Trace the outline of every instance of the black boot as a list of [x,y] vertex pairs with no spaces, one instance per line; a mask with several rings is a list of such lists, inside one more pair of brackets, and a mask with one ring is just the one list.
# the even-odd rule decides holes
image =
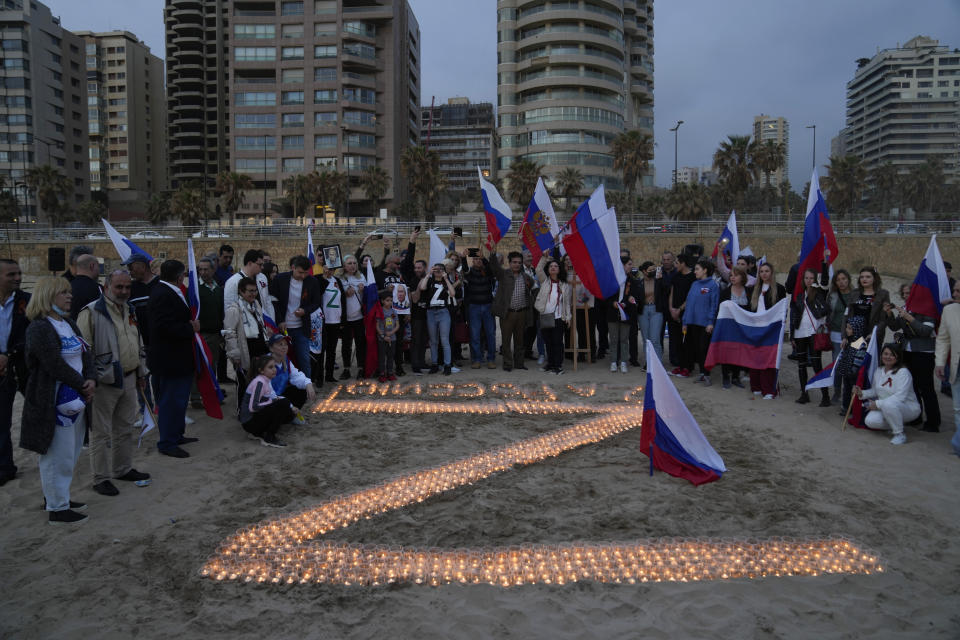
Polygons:
[[805,390],[801,395],[795,402],[799,404],[806,404],[810,402],[810,398]]
[[821,392],[822,396],[819,405],[821,407],[827,407],[831,406],[831,401],[830,397],[829,392],[826,388],[821,388]]

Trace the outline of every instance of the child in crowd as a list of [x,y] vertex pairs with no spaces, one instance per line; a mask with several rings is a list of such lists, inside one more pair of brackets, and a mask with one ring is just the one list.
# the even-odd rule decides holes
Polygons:
[[852,390],[856,383],[857,376],[866,354],[867,348],[867,342],[865,338],[859,348],[854,347],[853,343],[864,337],[865,318],[861,316],[851,316],[847,316],[844,332],[845,337],[835,370],[834,375],[842,380],[842,404],[838,415],[846,415],[852,396]]
[[377,322],[378,347],[380,382],[392,381],[397,379],[393,372],[396,344],[396,335],[399,328],[398,314],[393,307],[393,292],[389,289],[380,292],[379,296],[383,314],[382,318],[378,317]]
[[256,359],[253,369],[257,375],[249,384],[241,401],[240,418],[243,427],[251,439],[258,439],[264,446],[285,448],[286,444],[275,437],[280,425],[293,421],[294,410],[289,400],[276,394],[270,382],[277,375],[277,367],[272,355],[263,355]]

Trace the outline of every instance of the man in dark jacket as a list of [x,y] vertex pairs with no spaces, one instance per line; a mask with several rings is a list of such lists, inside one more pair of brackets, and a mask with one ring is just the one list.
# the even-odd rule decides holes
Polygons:
[[27,376],[23,351],[26,328],[29,322],[24,312],[31,296],[20,289],[22,274],[18,262],[8,259],[0,259],[0,487],[16,476],[17,468],[14,463],[11,435],[13,405],[16,393],[24,388]]
[[471,257],[471,268],[464,274],[465,291],[464,295],[471,337],[471,354],[472,368],[479,369],[484,359],[484,347],[486,350],[487,368],[495,369],[496,345],[496,326],[492,312],[493,290],[495,281],[486,259],[482,258],[477,250],[477,255]]
[[153,385],[157,395],[159,440],[158,447],[161,454],[179,458],[190,457],[179,445],[197,441],[184,436],[186,408],[195,372],[194,349],[194,333],[200,330],[199,322],[191,319],[191,315],[182,287],[186,269],[184,264],[177,260],[167,260],[161,266],[160,281],[151,293],[146,311],[149,321],[150,337],[147,362],[153,378]]
[[489,265],[498,285],[492,308],[493,314],[500,318],[500,323],[504,371],[510,371],[514,369],[528,369],[524,364],[524,335],[526,327],[533,325],[533,290],[534,280],[523,271],[522,256],[519,252],[510,252],[507,256],[509,268],[505,269],[499,264],[500,256],[495,252],[490,255]]
[[297,366],[307,377],[311,377],[310,341],[311,325],[311,315],[321,305],[323,293],[320,283],[310,274],[311,266],[309,259],[302,255],[290,258],[291,271],[280,273],[270,284],[270,293],[277,301],[274,306],[279,328],[283,331],[287,331],[293,343],[294,359]]
[[71,319],[76,320],[80,311],[91,302],[100,298],[101,294],[101,289],[98,283],[99,273],[99,263],[96,257],[88,253],[79,257],[76,262],[76,273],[71,283],[72,300],[71,305]]

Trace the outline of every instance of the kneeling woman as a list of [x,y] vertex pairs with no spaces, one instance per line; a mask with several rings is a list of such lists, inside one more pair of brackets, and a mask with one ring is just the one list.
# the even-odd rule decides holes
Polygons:
[[316,393],[311,380],[291,362],[288,356],[289,348],[289,339],[285,336],[277,334],[271,337],[268,342],[270,354],[275,362],[276,374],[271,381],[271,385],[275,393],[288,399],[297,410],[292,422],[299,425],[306,423],[300,410],[308,400],[312,403],[316,398]]
[[249,384],[242,398],[240,410],[240,419],[244,429],[252,439],[258,439],[264,446],[275,447],[286,447],[284,443],[277,438],[276,434],[280,426],[293,420],[295,411],[289,400],[276,394],[270,382],[276,376],[277,368],[272,355],[263,355],[255,360],[251,372],[257,374]]
[[864,405],[869,411],[865,418],[866,426],[871,429],[892,431],[891,445],[905,444],[904,423],[916,419],[920,414],[921,409],[914,394],[911,374],[903,365],[901,351],[893,344],[885,344],[882,349],[880,357],[882,366],[878,367],[873,376],[871,389],[864,390],[856,386],[852,389],[855,395],[865,400]]

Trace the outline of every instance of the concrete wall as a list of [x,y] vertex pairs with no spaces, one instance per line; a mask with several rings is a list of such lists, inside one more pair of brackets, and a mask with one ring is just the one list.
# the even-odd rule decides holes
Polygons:
[[[840,250],[835,266],[854,271],[865,265],[875,265],[882,274],[910,279],[914,276],[929,244],[929,235],[842,235],[839,239]],[[68,243],[5,243],[0,246],[0,255],[18,260],[26,276],[47,275],[47,248],[62,247],[68,252],[71,246],[82,243],[94,246],[97,255],[104,258],[106,270],[118,267],[119,259],[110,241],[85,240]],[[269,252],[276,263],[285,269],[288,259],[294,255],[306,253],[306,232],[302,235],[257,239],[194,239],[194,246],[198,258],[204,253],[217,250],[223,242],[232,245],[236,251],[235,264],[240,262],[245,251],[250,248],[261,248]],[[658,261],[663,250],[678,252],[688,243],[702,243],[710,253],[715,238],[706,239],[692,235],[668,234],[646,234],[621,237],[622,244],[630,249],[637,265],[644,260]],[[797,235],[742,234],[740,240],[743,246],[749,245],[758,257],[765,254],[779,273],[784,274],[796,260],[801,238]],[[156,258],[173,258],[185,260],[186,241],[178,240],[142,241],[137,243]],[[960,266],[960,236],[938,236],[938,243],[944,259]],[[360,242],[360,236],[314,237],[317,248],[326,244],[340,244],[343,254],[352,253]],[[381,240],[371,240],[366,250],[379,262],[383,252]],[[500,246],[501,252],[516,250],[520,245],[514,234]],[[417,255],[426,258],[429,253],[428,240],[424,234],[418,242]],[[407,238],[400,237],[401,247],[405,249]],[[474,238],[468,236],[467,244],[475,243]]]

